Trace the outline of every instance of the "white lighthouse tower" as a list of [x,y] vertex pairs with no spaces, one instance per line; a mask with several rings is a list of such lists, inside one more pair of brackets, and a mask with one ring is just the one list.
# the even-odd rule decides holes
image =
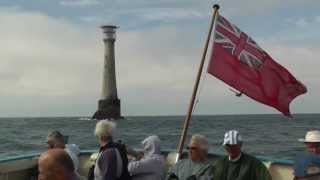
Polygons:
[[104,63],[103,76],[102,89],[101,98],[98,102],[98,109],[93,116],[93,119],[120,119],[121,117],[120,103],[120,99],[118,99],[117,92],[116,78],[115,63],[115,48],[114,46],[116,38],[116,26],[108,25],[106,26],[102,26],[104,37],[103,42],[104,40],[105,50]]

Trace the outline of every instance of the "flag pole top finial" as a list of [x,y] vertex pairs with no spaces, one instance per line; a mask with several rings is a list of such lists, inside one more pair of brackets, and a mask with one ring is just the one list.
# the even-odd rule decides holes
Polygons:
[[213,8],[218,10],[220,7],[218,4],[214,4],[213,7]]

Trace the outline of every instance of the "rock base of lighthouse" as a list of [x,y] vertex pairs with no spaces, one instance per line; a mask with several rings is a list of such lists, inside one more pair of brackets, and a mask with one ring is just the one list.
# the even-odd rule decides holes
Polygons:
[[95,119],[99,120],[106,119],[114,119],[112,120],[122,119],[120,109],[120,99],[102,99],[104,100],[99,100],[98,105],[98,109],[95,113],[92,118]]

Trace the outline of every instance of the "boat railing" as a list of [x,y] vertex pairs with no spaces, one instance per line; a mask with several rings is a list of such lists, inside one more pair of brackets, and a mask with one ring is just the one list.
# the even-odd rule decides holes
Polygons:
[[[0,180],[5,180],[9,179],[12,180],[17,179],[17,180],[25,178],[7,178],[12,176],[17,177],[28,177],[32,176],[37,169],[37,163],[40,153],[32,153],[32,154],[10,157],[0,158]],[[265,164],[272,176],[274,180],[288,180],[293,178],[293,161],[289,160],[276,159],[264,156],[255,156]],[[83,176],[87,176],[89,168],[95,163],[96,154],[99,151],[95,150],[82,150],[80,154],[80,159],[79,157],[80,162],[79,173]],[[168,168],[175,162],[174,156],[174,150],[170,149],[166,149],[161,152],[166,156]],[[209,159],[213,162],[213,160],[226,154],[222,152],[213,151],[209,151]],[[182,153],[182,158],[187,158],[187,153],[186,151]],[[173,155],[172,157],[169,156]]]

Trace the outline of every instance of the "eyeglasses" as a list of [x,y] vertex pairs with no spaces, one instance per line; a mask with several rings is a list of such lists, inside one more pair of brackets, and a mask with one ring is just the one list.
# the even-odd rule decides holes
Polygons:
[[191,146],[187,146],[187,150],[197,150],[198,148],[199,147]]

